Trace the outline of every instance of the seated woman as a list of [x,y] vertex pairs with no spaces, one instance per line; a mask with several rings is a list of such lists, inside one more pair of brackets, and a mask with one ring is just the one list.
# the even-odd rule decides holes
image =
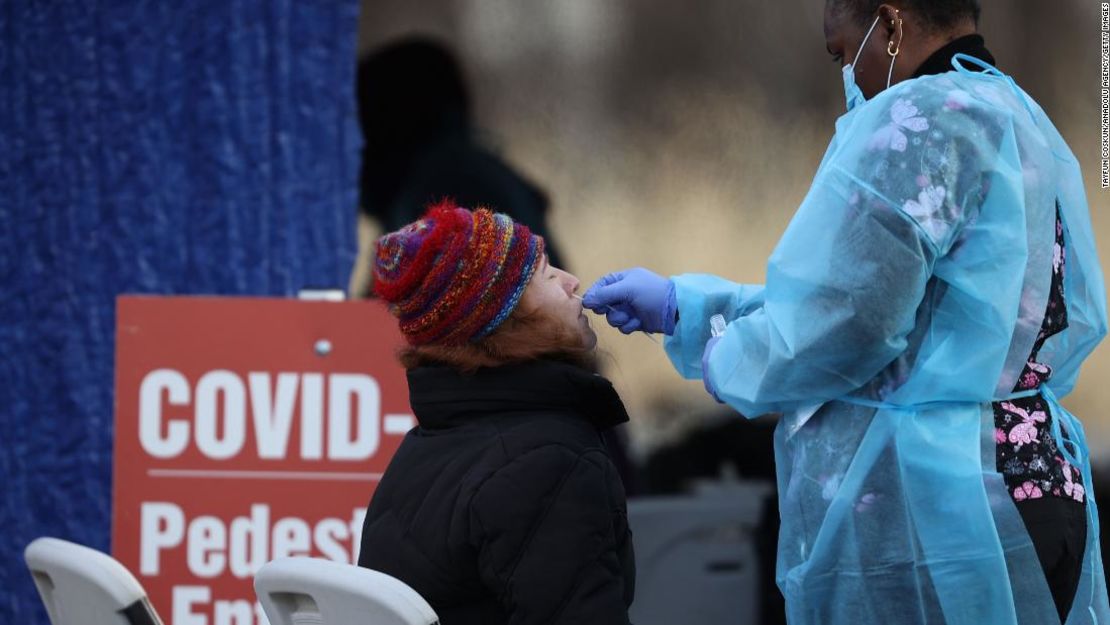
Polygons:
[[547,263],[543,239],[506,216],[483,210],[470,211],[445,203],[431,208],[423,219],[379,239],[374,270],[376,294],[388,302],[409,344],[399,355],[408,372],[411,406],[420,425],[407,434],[373,496],[363,527],[359,565],[395,576],[416,589],[435,609],[443,625],[557,623],[627,624],[634,587],[634,563],[622,484],[599,435],[601,431],[629,419],[611,383],[585,368],[597,341],[579,302],[577,278]]

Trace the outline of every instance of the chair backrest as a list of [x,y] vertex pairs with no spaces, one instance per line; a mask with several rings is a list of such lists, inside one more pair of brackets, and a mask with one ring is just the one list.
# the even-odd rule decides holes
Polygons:
[[108,555],[93,549],[59,539],[43,537],[30,542],[24,553],[25,560],[53,625],[162,625],[162,621],[151,606],[141,585],[123,565]]
[[638,625],[651,625],[729,623],[737,625],[754,625],[759,619],[759,562],[753,539],[753,531],[758,525],[769,487],[762,484],[740,483],[730,487],[692,496],[639,498],[628,500],[628,522],[633,535],[637,573],[635,598],[630,610],[630,620]]
[[255,589],[271,625],[349,625],[355,623],[367,625],[438,625],[438,618],[428,603],[413,589],[397,579],[377,571],[323,559],[296,557],[279,559],[263,565],[255,577]]

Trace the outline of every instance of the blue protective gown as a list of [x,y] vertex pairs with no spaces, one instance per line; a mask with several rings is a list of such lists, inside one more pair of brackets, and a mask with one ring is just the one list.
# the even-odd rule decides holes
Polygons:
[[[960,54],[952,72],[904,81],[842,117],[810,190],[770,258],[765,286],[736,284],[707,274],[674,276],[680,320],[664,346],[677,369],[688,378],[707,376],[722,400],[746,416],[782,412],[775,442],[782,524],[776,574],[792,625],[933,624],[1045,624],[1059,620],[1031,541],[996,466],[992,401],[1010,397],[1042,324],[1051,282],[1057,199],[1066,231],[1068,329],[1048,340],[1037,359],[1053,368],[1050,384],[1040,389],[1051,408],[1066,457],[1082,469],[1088,500],[1088,542],[1078,592],[1067,623],[1110,623],[1089,461],[1080,423],[1056,401],[1072,389],[1082,362],[1106,332],[1106,298],[1078,162],[1042,109],[1007,76]],[[711,314],[722,313],[730,323],[701,371]]]

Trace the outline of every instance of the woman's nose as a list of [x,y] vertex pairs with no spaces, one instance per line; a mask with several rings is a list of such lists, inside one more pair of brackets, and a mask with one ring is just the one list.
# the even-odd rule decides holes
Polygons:
[[566,278],[564,284],[565,284],[569,294],[573,294],[578,290],[580,286],[580,282],[574,275],[567,273]]

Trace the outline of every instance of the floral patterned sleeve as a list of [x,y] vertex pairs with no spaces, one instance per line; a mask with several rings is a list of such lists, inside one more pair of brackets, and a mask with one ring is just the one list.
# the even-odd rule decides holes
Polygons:
[[943,256],[956,242],[961,226],[975,215],[989,189],[989,181],[1008,120],[999,118],[995,92],[972,93],[957,88],[941,75],[918,80],[922,86],[900,90],[859,123],[866,124],[866,141],[843,160],[851,163],[862,184],[873,188],[878,198],[912,218]]
[[[808,193],[769,260],[762,306],[730,322],[701,369],[721,399],[741,413],[754,416],[836,398],[864,387],[905,351],[937,260],[944,255],[967,220],[976,214],[984,195],[984,176],[997,162],[998,139],[1008,120],[993,119],[988,106],[981,115],[972,98],[963,106],[960,94],[950,94],[930,78],[922,78],[893,89],[838,121],[837,135]],[[692,315],[708,318],[711,288],[696,276],[674,278],[683,324]],[[668,352],[676,366],[702,357],[699,341],[671,342]]]

